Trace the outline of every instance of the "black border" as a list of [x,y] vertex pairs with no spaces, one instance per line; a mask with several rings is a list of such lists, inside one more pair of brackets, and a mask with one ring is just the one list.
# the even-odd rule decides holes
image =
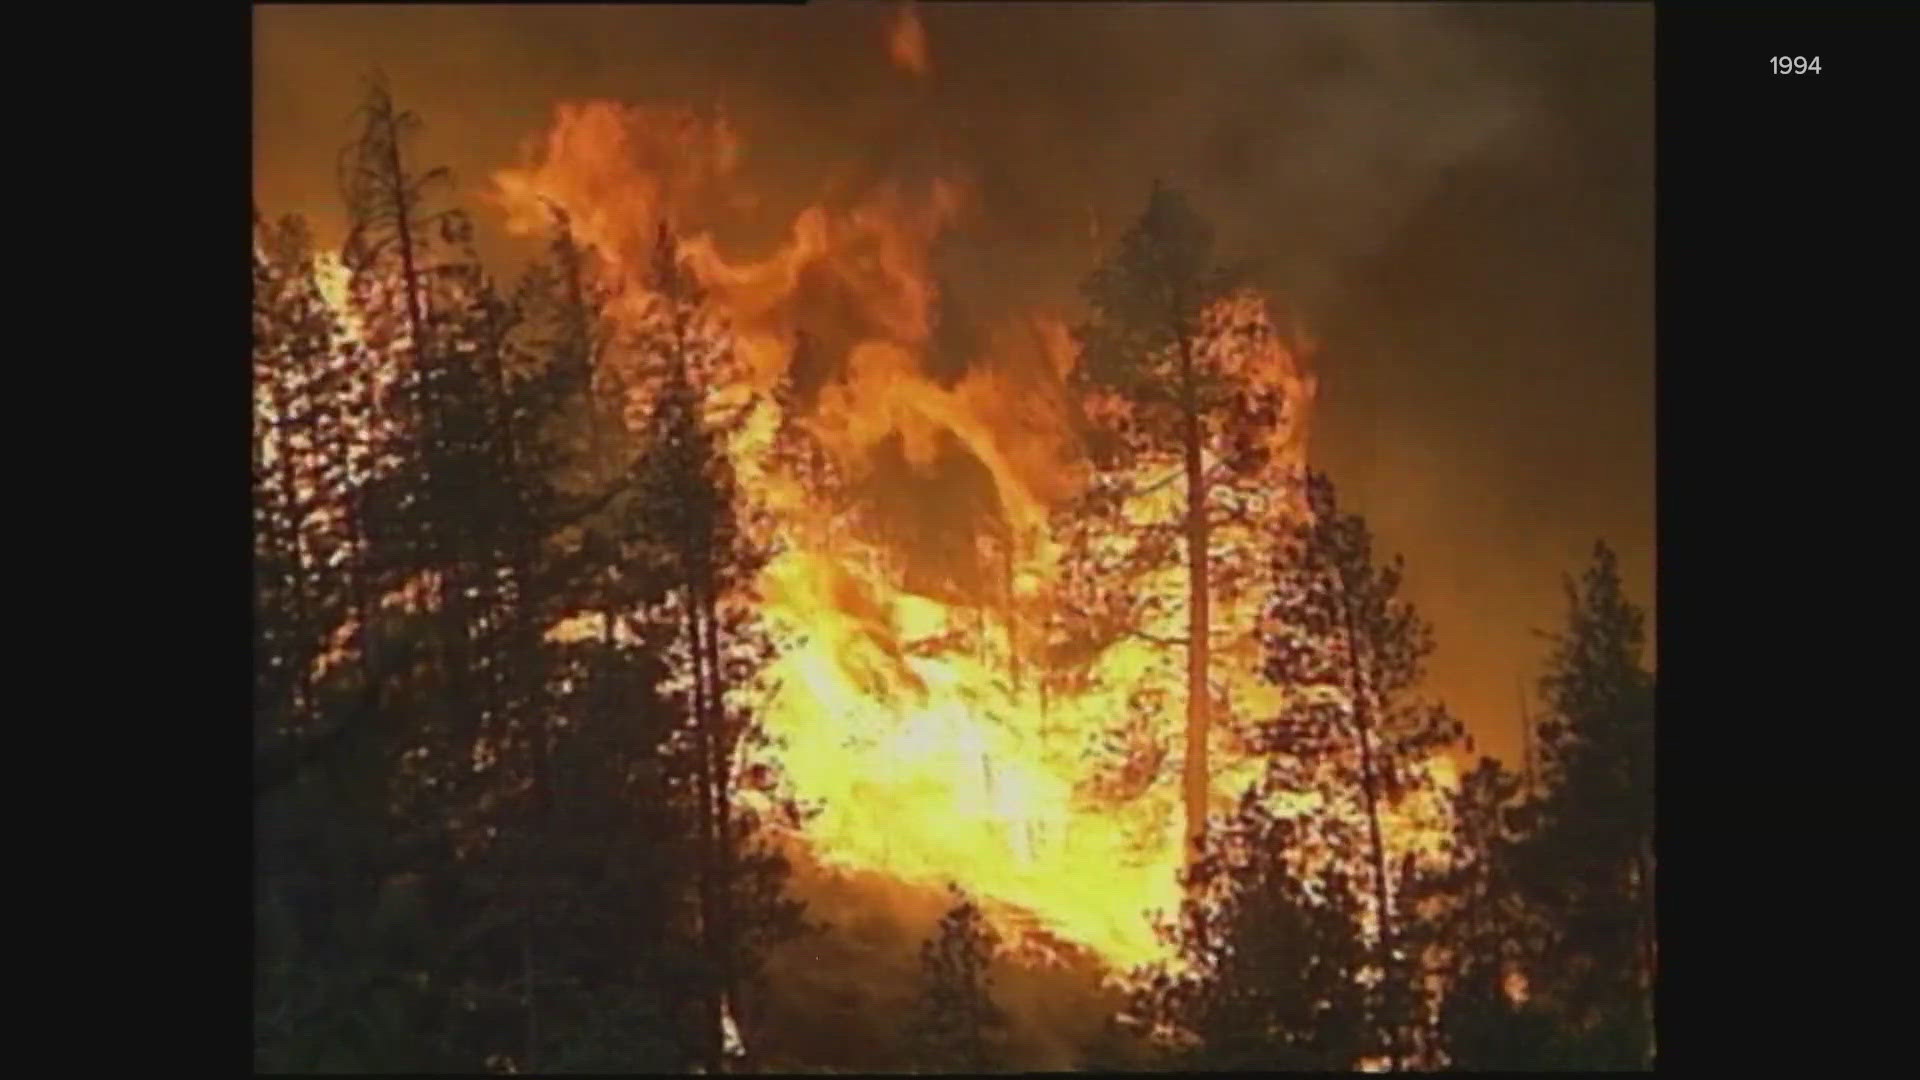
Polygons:
[[[1660,1065],[1716,1072],[1749,1055],[1778,1068],[1835,1066],[1869,1025],[1824,1010],[1871,1007],[1858,991],[1878,981],[1832,970],[1846,955],[1873,957],[1870,902],[1843,868],[1860,864],[1848,849],[1881,811],[1867,809],[1871,760],[1874,721],[1846,693],[1882,694],[1886,669],[1868,661],[1870,619],[1831,606],[1873,599],[1887,482],[1873,475],[1883,452],[1869,441],[1913,425],[1872,415],[1900,401],[1890,392],[1904,335],[1885,322],[1906,305],[1880,304],[1905,257],[1889,228],[1914,191],[1903,134],[1913,93],[1904,87],[1904,23],[1870,7],[1673,4],[1656,10],[1657,188],[1657,622],[1661,658],[1659,764]],[[1820,57],[1819,74],[1774,75],[1774,55]]]

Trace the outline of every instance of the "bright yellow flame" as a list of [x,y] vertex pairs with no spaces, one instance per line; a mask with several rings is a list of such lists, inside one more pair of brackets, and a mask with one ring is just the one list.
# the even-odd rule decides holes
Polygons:
[[[1103,737],[1123,722],[1140,696],[1159,699],[1169,733],[1184,710],[1184,658],[1144,637],[1123,637],[1094,655],[1085,685],[1042,692],[1035,679],[1041,617],[1059,585],[1060,538],[1049,533],[1049,510],[1084,481],[1073,462],[1064,377],[1075,361],[1063,322],[1036,314],[999,328],[956,386],[943,387],[922,374],[937,293],[927,259],[935,236],[967,202],[961,187],[936,182],[922,198],[885,185],[847,209],[816,205],[798,214],[783,245],[758,262],[731,262],[708,233],[681,238],[680,250],[733,328],[739,371],[711,394],[748,410],[726,447],[766,541],[778,552],[753,591],[779,647],[759,714],[775,741],[771,758],[814,812],[798,829],[819,863],[939,888],[952,881],[983,900],[1006,938],[1033,923],[1124,968],[1167,956],[1152,919],[1179,907],[1183,815],[1174,771],[1151,757],[1113,783]],[[909,467],[928,468],[950,438],[987,469],[1009,536],[980,538],[1003,545],[1007,585],[999,598],[939,598],[911,593],[888,568],[913,557],[852,534],[774,444],[784,416],[768,390],[789,365],[807,281],[834,291],[867,331],[801,424],[843,474],[861,477],[882,440],[899,437]],[[645,310],[645,238],[658,220],[689,221],[694,207],[738,203],[744,196],[728,189],[741,145],[730,129],[678,113],[597,103],[560,109],[554,131],[526,165],[498,174],[498,195],[518,229],[549,228],[548,203],[566,207],[576,241],[598,255],[602,277],[623,287],[611,310],[617,320]],[[1301,465],[1314,382],[1279,333],[1210,337],[1208,362],[1253,393],[1284,402],[1284,419],[1264,432],[1276,471]],[[1232,717],[1261,717],[1279,702],[1259,677],[1254,633],[1264,592],[1257,579],[1215,599],[1216,681]],[[1185,572],[1176,565],[1126,585],[1164,599],[1148,636],[1176,637],[1185,633]],[[1129,511],[1141,519],[1175,517],[1184,497],[1177,459],[1147,457],[1138,464],[1141,487],[1171,477]],[[1225,734],[1213,756],[1213,809],[1227,813],[1261,766]],[[1273,326],[1263,298],[1240,292],[1209,313],[1215,326]],[[1217,550],[1258,553],[1265,539],[1250,526],[1220,529]],[[1406,818],[1394,830],[1410,840],[1431,828]],[[1096,540],[1118,553],[1128,529]],[[1289,508],[1256,508],[1269,521]]]

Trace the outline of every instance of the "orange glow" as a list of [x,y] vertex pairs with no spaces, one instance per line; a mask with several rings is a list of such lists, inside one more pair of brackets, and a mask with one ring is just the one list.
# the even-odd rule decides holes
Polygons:
[[894,64],[902,70],[919,77],[925,77],[930,71],[928,41],[916,9],[909,4],[902,7],[890,27],[888,43],[889,55]]
[[1516,968],[1506,973],[1503,982],[1504,992],[1511,1002],[1517,1006],[1525,1004],[1529,997],[1529,982],[1524,972]]
[[[844,204],[817,203],[796,214],[782,243],[758,260],[731,259],[701,223],[752,200],[736,179],[745,144],[723,118],[591,101],[563,106],[522,165],[496,173],[493,196],[512,231],[535,236],[553,227],[556,206],[612,295],[607,317],[631,329],[647,316],[650,243],[661,221],[674,226],[681,255],[733,335],[735,362],[708,385],[710,409],[733,417],[724,442],[759,539],[776,553],[751,591],[727,602],[758,607],[773,634],[778,657],[759,684],[740,687],[775,741],[740,770],[777,769],[814,812],[789,833],[822,866],[936,888],[956,882],[979,900],[1008,945],[1039,958],[1058,939],[1092,951],[1118,970],[1169,957],[1154,919],[1179,907],[1183,809],[1171,758],[1186,693],[1183,655],[1156,641],[1185,634],[1187,577],[1178,563],[1108,585],[1159,601],[1141,634],[1101,643],[1077,680],[1040,686],[1049,617],[1065,599],[1062,564],[1074,542],[1100,560],[1124,558],[1135,541],[1125,524],[1176,519],[1185,496],[1175,455],[1145,452],[1131,466],[1138,491],[1108,532],[1070,540],[1054,511],[1089,482],[1073,413],[1122,418],[1130,406],[1111,396],[1070,400],[1076,348],[1059,314],[1029,310],[988,328],[960,380],[946,387],[924,374],[940,296],[929,256],[943,230],[974,207],[968,188],[942,179],[916,189],[885,183]],[[1280,474],[1304,466],[1315,382],[1304,361],[1312,346],[1285,331],[1262,295],[1242,290],[1221,300],[1204,316],[1200,358],[1247,399],[1271,403],[1276,421],[1260,431],[1207,430],[1208,468],[1234,443],[1265,442],[1269,472],[1218,486],[1214,500],[1251,518],[1215,529],[1215,554],[1253,568],[1211,597],[1217,643],[1211,675],[1222,705],[1212,757],[1212,812],[1228,814],[1262,766],[1231,734],[1279,707],[1280,693],[1257,675],[1265,529],[1300,508],[1266,500]],[[777,439],[795,428],[850,482],[872,482],[878,453],[895,440],[908,469],[923,475],[956,452],[977,462],[991,486],[991,507],[974,540],[1005,575],[996,589],[911,589],[902,570],[922,554],[857,530]],[[317,290],[335,316],[338,363],[357,365],[384,394],[405,351],[378,355],[365,344],[392,283],[352,274],[324,255],[315,264]],[[789,417],[773,390],[792,364],[796,339],[824,294],[861,330],[808,410]],[[1390,824],[1395,848],[1436,854],[1448,827],[1439,804],[1403,807]],[[1158,704],[1142,741],[1157,750],[1119,767],[1105,740],[1144,699]],[[604,614],[578,613],[550,628],[552,641],[601,636]],[[760,785],[739,785],[741,804],[765,803]],[[1454,785],[1450,759],[1433,762],[1446,789]],[[419,603],[423,581],[388,599]],[[615,368],[632,361],[616,346],[601,361]],[[1288,802],[1310,812],[1319,798],[1305,792]]]
[[[779,652],[756,707],[775,744],[761,764],[777,767],[815,811],[794,836],[824,865],[937,888],[953,881],[981,900],[1015,947],[1033,924],[1122,968],[1167,957],[1150,916],[1178,908],[1182,813],[1175,770],[1145,768],[1119,791],[1100,777],[1112,754],[1100,742],[1142,695],[1159,697],[1168,735],[1183,712],[1185,663],[1175,650],[1132,636],[1104,646],[1092,660],[1086,687],[1041,692],[1031,672],[1040,667],[1045,618],[1058,599],[1063,542],[1051,512],[1086,482],[1065,381],[1077,360],[1064,321],[1044,311],[1021,314],[992,329],[958,383],[946,388],[923,373],[939,293],[928,256],[943,228],[972,207],[965,187],[937,180],[918,190],[883,183],[849,205],[817,203],[795,216],[782,243],[760,260],[732,260],[701,226],[717,208],[749,203],[733,169],[746,147],[723,119],[593,101],[560,107],[550,134],[519,166],[496,173],[495,196],[514,232],[533,236],[553,227],[550,205],[566,210],[575,241],[596,257],[600,279],[616,286],[611,318],[632,322],[645,309],[647,248],[659,221],[673,222],[682,255],[735,335],[737,372],[709,388],[713,408],[744,417],[729,429],[726,451],[773,557],[751,598],[770,624]],[[877,449],[895,438],[909,468],[923,473],[956,447],[989,475],[998,522],[981,522],[977,541],[1005,565],[1005,586],[986,595],[930,595],[908,589],[899,568],[917,555],[857,532],[776,445],[776,432],[797,425],[845,478],[871,480]],[[1208,431],[1212,443],[1251,436],[1269,442],[1273,471],[1303,466],[1314,381],[1300,360],[1308,346],[1280,332],[1263,296],[1241,291],[1208,312],[1207,361],[1250,394],[1272,397],[1285,420],[1260,433]],[[1213,599],[1219,640],[1213,674],[1231,717],[1245,722],[1271,711],[1279,697],[1257,674],[1255,626],[1264,593],[1258,575]],[[809,412],[789,418],[771,391],[788,368],[812,296],[831,294],[863,330]],[[1228,813],[1261,764],[1231,739],[1226,718],[1213,770],[1214,811]],[[1164,599],[1147,632],[1172,638],[1185,632],[1185,571],[1175,566],[1124,585]],[[925,37],[910,7],[892,27],[889,54],[908,71],[926,73]],[[1185,495],[1169,482],[1128,509],[1131,516],[1168,520]],[[1223,526],[1214,537],[1221,550],[1264,551],[1260,525]],[[1410,817],[1395,823],[1396,847],[1435,839],[1442,827]],[[1178,471],[1174,458],[1146,456],[1136,465],[1142,485]],[[1261,505],[1254,512],[1269,523],[1293,508]],[[1129,542],[1119,529],[1095,542],[1117,550]],[[1124,410],[1122,401],[1093,399],[1088,410]],[[579,619],[557,633],[587,633]]]

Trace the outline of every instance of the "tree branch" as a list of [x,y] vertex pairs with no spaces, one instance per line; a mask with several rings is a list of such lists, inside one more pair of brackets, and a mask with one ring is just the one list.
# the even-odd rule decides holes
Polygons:
[[1184,468],[1172,468],[1164,478],[1142,487],[1128,487],[1122,494],[1122,498],[1141,498],[1152,494],[1168,486],[1184,477]]
[[1171,647],[1187,647],[1190,643],[1188,639],[1183,637],[1176,638],[1164,637],[1133,628],[1122,628],[1121,635],[1137,638],[1153,644]]

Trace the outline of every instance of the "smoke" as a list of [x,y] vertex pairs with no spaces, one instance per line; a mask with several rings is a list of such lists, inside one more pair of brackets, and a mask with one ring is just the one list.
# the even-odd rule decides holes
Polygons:
[[[1461,164],[1521,143],[1537,118],[1535,97],[1439,5],[1395,5],[1390,13],[1362,6],[1308,7],[1289,31],[1266,41],[1250,26],[1247,56],[1230,60],[1232,76],[1198,83],[1192,108],[1213,120],[1191,143],[1200,186],[1217,193],[1220,213],[1249,223],[1249,256],[1277,261],[1285,295],[1310,305],[1354,262],[1378,251],[1404,220]],[[1262,220],[1282,223],[1282,236],[1251,224]],[[1177,125],[1178,104],[1164,103],[1168,125]]]
[[962,239],[952,265],[986,311],[1040,295],[1067,298],[1103,233],[1111,236],[1137,213],[1152,176],[1186,187],[1215,220],[1230,252],[1262,260],[1281,295],[1310,309],[1337,288],[1355,262],[1375,253],[1453,171],[1468,162],[1522,149],[1540,120],[1538,92],[1471,26],[1441,5],[1182,5],[1121,5],[1092,12],[1046,5],[987,11],[931,10],[926,31],[946,59],[927,100],[914,103],[891,157],[943,156],[971,164],[980,177],[984,227]]
[[520,164],[496,171],[491,198],[513,233],[538,237],[556,226],[555,208],[563,211],[574,240],[598,255],[602,279],[626,285],[617,312],[643,319],[652,239],[662,225],[672,228],[694,273],[715,294],[760,390],[769,389],[787,374],[802,340],[811,351],[805,420],[857,484],[863,502],[942,595],[979,594],[981,582],[965,580],[977,535],[1038,528],[1043,512],[1070,487],[1074,453],[1061,380],[1071,360],[1065,327],[1043,315],[1021,311],[984,324],[961,314],[932,260],[973,200],[967,186],[938,175],[922,180],[875,175],[863,189],[842,183],[793,217],[782,240],[764,258],[738,258],[720,238],[727,219],[764,202],[738,164],[751,148],[724,114],[596,101],[559,104],[547,136],[526,143]]
[[[807,26],[843,29],[856,12],[885,42],[837,70],[866,71],[861,91],[815,106],[801,89],[776,105],[763,91],[792,77],[777,65],[734,85],[710,85],[686,98],[728,95],[734,103],[708,122],[680,109],[604,101],[561,108],[534,169],[498,174],[500,194],[521,204],[506,224],[523,235],[541,227],[530,195],[591,208],[579,232],[632,268],[658,214],[673,216],[705,277],[728,297],[755,368],[768,381],[785,369],[784,343],[798,330],[822,345],[851,383],[896,396],[899,407],[845,409],[851,455],[864,458],[896,434],[909,462],[928,475],[955,444],[990,467],[1006,499],[1027,514],[1064,485],[1059,453],[1028,455],[1023,469],[966,419],[1000,415],[998,410],[952,409],[959,379],[1014,322],[1048,306],[1071,313],[1078,277],[1137,208],[1147,177],[1167,176],[1189,187],[1219,223],[1225,254],[1258,259],[1267,282],[1311,326],[1315,309],[1462,162],[1494,152],[1526,130],[1536,106],[1523,84],[1448,10],[1415,6],[1262,8],[1209,6],[930,11],[903,5],[884,9],[829,7]],[[790,144],[840,135],[841,162],[796,169]],[[936,44],[948,58],[935,78],[928,52]],[[815,41],[800,35],[794,52],[813,56]]]
[[544,127],[555,101],[602,98],[640,105],[723,106],[754,149],[742,164],[767,204],[735,220],[729,242],[770,244],[780,222],[836,187],[861,191],[878,175],[913,183],[940,172],[979,181],[980,217],[942,256],[941,268],[983,318],[1035,303],[1071,303],[1100,231],[1111,234],[1139,209],[1152,176],[1188,187],[1238,253],[1263,258],[1286,296],[1310,307],[1463,163],[1524,148],[1539,120],[1539,82],[1457,9],[1441,5],[1035,4],[928,8],[832,3],[793,9],[293,9],[262,14],[256,36],[257,166],[280,188],[300,188],[296,208],[331,216],[321,168],[350,105],[359,73],[378,64],[430,126],[420,151],[477,185]]

